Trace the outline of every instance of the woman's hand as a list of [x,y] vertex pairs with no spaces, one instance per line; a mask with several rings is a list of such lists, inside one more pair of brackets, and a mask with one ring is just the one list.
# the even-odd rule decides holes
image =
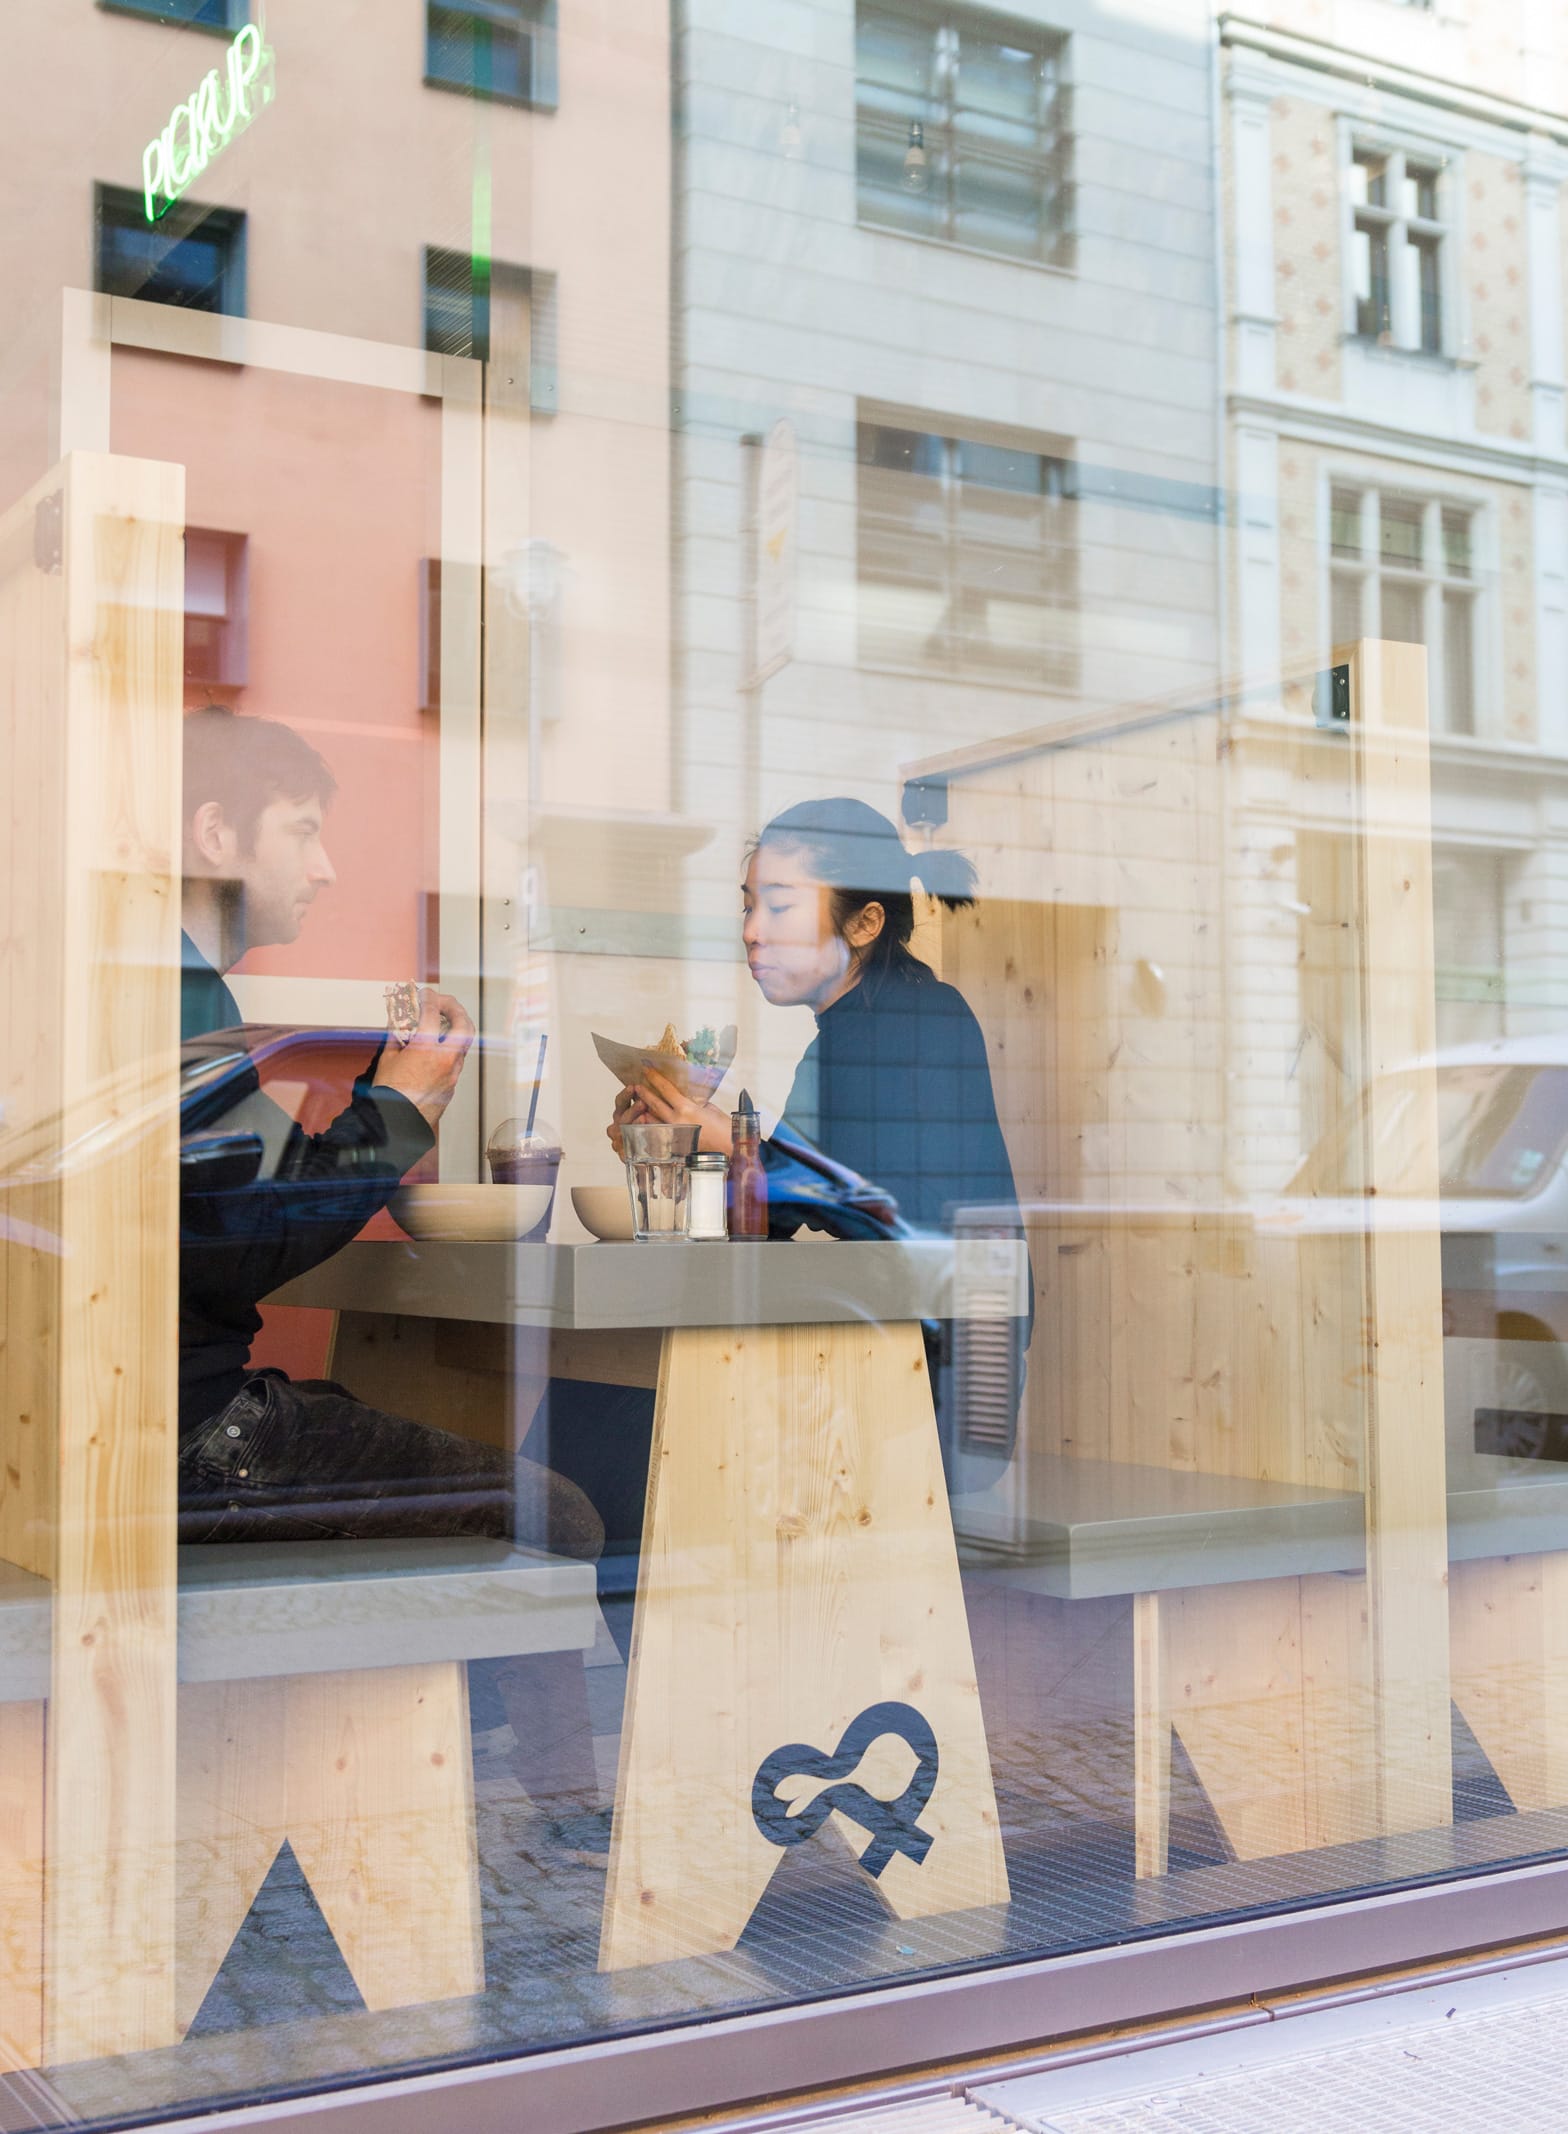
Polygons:
[[616,1097],[610,1125],[605,1130],[618,1158],[624,1159],[624,1147],[621,1129],[625,1125],[645,1121],[651,1116],[636,1091],[623,1087]]
[[616,1124],[611,1131],[612,1141],[619,1141],[618,1125],[643,1120],[664,1124],[700,1127],[698,1149],[730,1156],[734,1139],[729,1115],[710,1101],[701,1103],[684,1094],[662,1074],[649,1069],[643,1083],[622,1094],[635,1100],[623,1118],[618,1099]]

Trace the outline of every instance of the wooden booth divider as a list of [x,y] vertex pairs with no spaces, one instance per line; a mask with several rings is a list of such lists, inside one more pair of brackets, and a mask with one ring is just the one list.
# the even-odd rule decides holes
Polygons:
[[0,1167],[4,1294],[0,1306],[0,1559],[53,1593],[48,1699],[0,1704],[0,2057],[14,2067],[166,2045],[174,2037],[175,1565],[178,1099],[179,763],[184,611],[184,472],[174,465],[75,453],[0,520],[0,729],[10,802],[0,969]]
[[[1315,1503],[1359,1500],[1365,1567],[1320,1569],[1321,1553],[1259,1543],[1250,1566],[1218,1572],[1202,1548],[1121,1582],[1133,1610],[1137,1864],[1145,1876],[1166,1868],[1171,1730],[1178,1735],[1232,1850],[1244,1859],[1446,1823],[1451,1814],[1440,1242],[1438,1237],[1432,908],[1425,653],[1405,644],[1363,643],[1335,657],[1348,676],[1348,720],[1315,720],[1308,687],[1284,690],[1268,710],[1160,714],[1034,737],[918,771],[947,781],[949,837],[980,864],[981,902],[941,925],[941,970],[965,992],[991,1040],[994,1082],[1029,1227],[1038,1312],[1017,1447],[1002,1479],[957,1508],[976,1563],[1030,1585],[1032,1538],[1072,1474],[1213,1477],[1295,1488]],[[1395,1171],[1406,1196],[1420,1172],[1424,1219],[1396,1224],[1378,1216]],[[1304,1149],[1319,1151],[1317,1174],[1278,1197]]]

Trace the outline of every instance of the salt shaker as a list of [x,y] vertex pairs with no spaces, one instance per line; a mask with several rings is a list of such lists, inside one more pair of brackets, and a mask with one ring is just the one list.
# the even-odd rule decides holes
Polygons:
[[686,1235],[689,1239],[723,1241],[727,1235],[726,1212],[726,1159],[721,1153],[698,1151],[687,1159],[689,1182]]

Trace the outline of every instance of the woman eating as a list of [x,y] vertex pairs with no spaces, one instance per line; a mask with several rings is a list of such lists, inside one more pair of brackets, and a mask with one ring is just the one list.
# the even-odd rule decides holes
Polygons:
[[[909,853],[892,821],[858,800],[833,799],[799,805],[769,822],[749,860],[743,887],[743,938],[750,975],[771,1005],[811,1007],[818,1027],[797,1071],[778,1130],[763,1145],[764,1164],[776,1176],[796,1163],[795,1146],[803,1143],[879,1190],[896,1207],[900,1232],[947,1233],[954,1204],[1016,1208],[1014,1180],[996,1112],[984,1037],[965,1000],[910,951],[916,883],[951,911],[972,905],[975,875],[969,860],[952,850]],[[609,1133],[619,1149],[619,1126],[642,1119],[700,1127],[700,1148],[731,1153],[731,1116],[714,1104],[694,1102],[652,1069],[643,1085],[620,1093]],[[782,1175],[771,1227],[782,1236],[800,1226]]]
[[[975,869],[955,850],[909,852],[892,821],[862,802],[838,798],[800,804],[771,820],[750,856],[743,883],[743,938],[750,975],[771,1005],[811,1007],[818,1028],[798,1067],[782,1119],[761,1150],[769,1175],[770,1236],[789,1236],[805,1222],[853,1237],[951,1234],[954,1207],[985,1208],[987,1227],[1019,1229],[1014,1181],[996,1110],[984,1037],[966,1001],[911,952],[916,884],[952,911],[973,903]],[[605,1524],[607,1555],[635,1551],[640,1541],[653,1415],[652,1391],[554,1380],[534,1426],[553,1468],[582,1488]],[[619,1153],[621,1126],[643,1120],[699,1127],[701,1149],[731,1153],[731,1116],[712,1102],[698,1103],[652,1069],[642,1084],[619,1093],[608,1132]],[[942,1415],[948,1330],[927,1330],[933,1382],[946,1447],[953,1419]],[[817,1154],[850,1180],[837,1199],[811,1161]],[[1019,1321],[1018,1339],[1027,1344],[1028,1321]]]

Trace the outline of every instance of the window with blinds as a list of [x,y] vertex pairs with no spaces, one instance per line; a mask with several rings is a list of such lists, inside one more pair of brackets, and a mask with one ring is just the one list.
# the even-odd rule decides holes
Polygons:
[[1069,265],[1072,230],[1072,146],[1065,38],[1030,23],[916,5],[863,4],[856,10],[858,219],[905,232],[1038,263]]
[[500,100],[552,107],[558,103],[555,0],[427,0],[427,83]]
[[1077,483],[1071,447],[1057,439],[1002,442],[919,430],[884,421],[862,420],[858,428],[857,565],[860,658],[864,664],[921,669],[1061,689],[1076,687],[1079,672]]

